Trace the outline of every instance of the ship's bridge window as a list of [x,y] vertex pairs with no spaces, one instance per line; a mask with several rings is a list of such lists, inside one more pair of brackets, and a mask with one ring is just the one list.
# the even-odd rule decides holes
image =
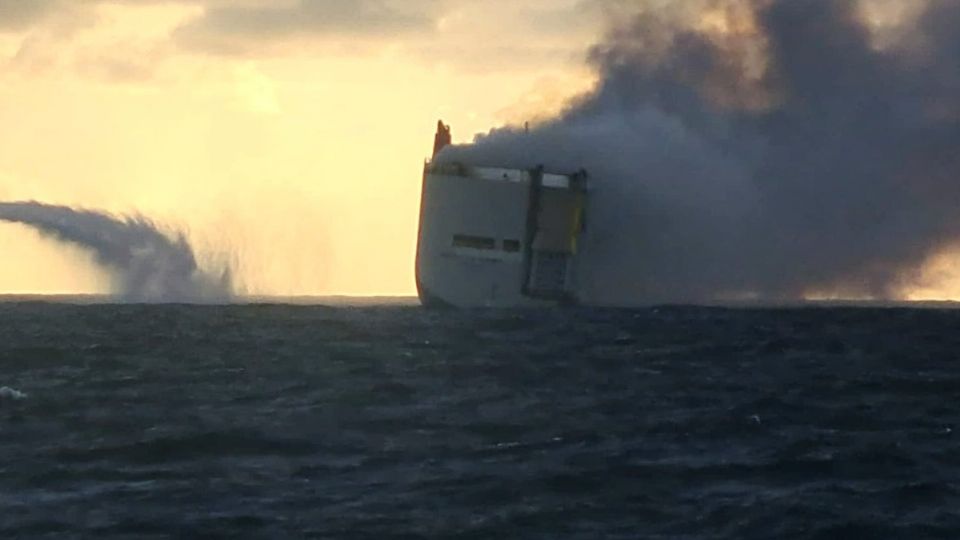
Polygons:
[[519,240],[507,239],[503,241],[503,250],[506,252],[512,252],[510,253],[520,252],[521,244]]
[[492,250],[496,248],[496,241],[492,238],[458,234],[453,236],[453,246],[456,247],[484,250]]

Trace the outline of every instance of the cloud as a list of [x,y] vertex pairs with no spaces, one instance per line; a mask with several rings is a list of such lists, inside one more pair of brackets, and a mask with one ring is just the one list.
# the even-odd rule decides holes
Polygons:
[[[612,9],[625,0],[318,0],[0,0],[0,33],[6,28],[24,34],[16,61],[20,69],[49,69],[70,65],[76,48],[84,48],[80,61],[85,73],[118,80],[141,80],[148,77],[156,58],[198,53],[219,56],[275,58],[308,55],[361,56],[380,54],[387,46],[393,52],[433,65],[475,72],[514,70],[545,70],[582,63],[585,50],[595,41]],[[84,38],[95,35],[114,36],[111,43],[81,44],[73,37],[80,28]],[[152,52],[142,61],[135,59],[138,51]],[[93,65],[96,54],[104,57],[103,65]]]
[[59,0],[0,0],[0,32],[7,31],[19,31],[27,28],[34,23],[44,18],[53,9],[59,4]]
[[485,72],[518,69],[542,69],[546,66],[582,64],[587,49],[597,38],[613,8],[626,0],[364,0],[289,0],[285,2],[236,4],[215,4],[207,0],[205,13],[175,31],[175,40],[183,49],[219,55],[253,57],[286,56],[321,50],[339,55],[376,53],[388,45],[419,60],[463,70]]
[[204,15],[178,30],[177,36],[187,47],[218,53],[247,53],[257,47],[296,38],[388,37],[405,34],[430,32],[435,28],[441,2],[437,0],[419,0],[403,2],[384,0],[301,0],[293,4],[277,6],[273,5],[209,5]]
[[487,0],[480,2],[463,0],[446,4],[447,8],[439,21],[437,34],[410,44],[409,48],[424,59],[476,72],[486,72],[513,69],[540,70],[548,66],[583,64],[585,52],[601,32],[605,18],[601,0],[528,0],[522,3],[511,0]]
[[37,16],[18,33],[6,36],[5,48],[0,55],[0,78],[18,78],[70,73],[104,82],[140,83],[152,80],[179,51],[172,43],[170,36],[173,30],[201,15],[204,8],[197,0],[166,2],[150,0],[129,0],[123,3],[94,0],[58,0],[41,16]]

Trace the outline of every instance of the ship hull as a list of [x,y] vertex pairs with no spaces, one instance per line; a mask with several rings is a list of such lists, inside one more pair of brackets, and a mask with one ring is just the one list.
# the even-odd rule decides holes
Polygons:
[[458,165],[428,166],[424,170],[416,260],[416,283],[421,302],[425,307],[498,308],[538,307],[577,303],[576,280],[572,270],[576,241],[580,229],[578,212],[582,211],[582,186],[565,176],[545,175],[537,171],[498,169],[474,169]]

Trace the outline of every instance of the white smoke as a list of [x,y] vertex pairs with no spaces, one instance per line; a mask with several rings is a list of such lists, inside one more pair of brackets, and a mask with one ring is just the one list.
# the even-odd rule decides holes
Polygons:
[[233,288],[230,269],[205,270],[200,267],[193,249],[182,233],[170,235],[164,233],[152,221],[140,216],[113,216],[107,213],[32,202],[0,203],[0,220],[27,225],[46,235],[90,250],[98,263],[111,272],[116,279],[116,292],[122,300],[133,302],[186,302],[191,303],[224,302],[231,300]]

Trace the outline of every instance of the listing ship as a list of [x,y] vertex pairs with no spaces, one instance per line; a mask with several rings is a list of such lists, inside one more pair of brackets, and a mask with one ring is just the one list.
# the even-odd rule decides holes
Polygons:
[[[438,162],[434,159],[424,165],[416,263],[416,283],[421,304],[430,307],[486,307],[507,308],[575,304],[579,302],[576,263],[580,240],[584,229],[588,176],[582,171],[572,174],[551,173],[538,166],[528,170],[473,166],[461,163]],[[451,142],[449,127],[440,122],[434,144],[434,157]]]

